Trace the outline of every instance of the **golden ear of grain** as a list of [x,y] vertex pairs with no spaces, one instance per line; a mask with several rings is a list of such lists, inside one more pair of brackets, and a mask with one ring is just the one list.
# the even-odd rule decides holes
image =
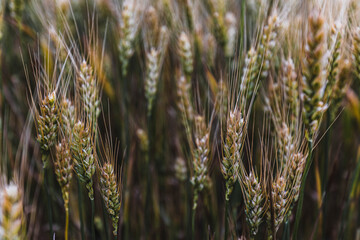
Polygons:
[[130,57],[134,54],[134,42],[137,32],[137,22],[136,4],[132,1],[127,0],[124,1],[121,13],[121,18],[119,26],[120,36],[118,45],[119,53],[119,57],[121,62],[122,72],[122,77],[125,77],[127,74],[127,70]]
[[158,51],[156,49],[152,48],[148,54],[147,52],[147,75],[145,81],[145,96],[147,100],[148,104],[148,115],[150,115],[152,110],[153,102],[155,98],[157,90],[157,85],[160,73],[160,65],[159,67],[160,61],[160,55]]
[[245,60],[245,65],[243,70],[243,74],[240,87],[240,90],[242,94],[242,102],[246,103],[247,102],[252,98],[254,93],[256,84],[257,84],[258,77],[259,68],[258,70],[257,59],[258,55],[257,55],[255,50],[252,46],[248,52],[246,57]]
[[71,160],[70,147],[67,140],[64,138],[56,147],[56,157],[54,161],[54,165],[56,177],[61,189],[64,202],[65,210],[68,211],[69,196],[70,184],[72,177],[72,164]]
[[324,94],[324,102],[332,101],[332,96],[333,88],[336,83],[339,67],[340,48],[342,43],[342,33],[340,27],[341,26],[334,25],[332,29],[331,38],[333,42],[333,47],[332,47],[330,56],[328,61],[327,78],[327,82]]
[[180,110],[180,112],[184,115],[183,120],[184,126],[186,126],[185,122],[187,121],[192,122],[194,118],[194,113],[193,106],[191,100],[191,92],[190,94],[191,85],[190,81],[187,80],[185,76],[182,76],[178,79],[177,84],[178,106]]
[[352,48],[352,52],[355,62],[354,60],[355,73],[358,80],[360,80],[360,27],[358,27],[354,32]]
[[228,88],[225,82],[221,80],[218,84],[217,87],[215,103],[215,107],[214,108],[222,122],[225,123],[228,109],[228,95],[229,93]]
[[44,168],[47,167],[47,159],[50,152],[51,147],[54,146],[57,137],[58,129],[58,122],[59,118],[58,111],[57,100],[55,91],[44,98],[40,104],[40,112],[36,115],[37,127],[37,140],[40,144],[41,149],[43,157],[42,156]]
[[191,183],[193,184],[194,190],[193,209],[195,210],[197,206],[197,200],[200,193],[205,187],[209,186],[210,180],[208,176],[209,152],[210,148],[209,147],[209,130],[206,125],[205,120],[203,116],[197,115],[195,118],[195,146],[193,154],[194,159],[193,160],[193,168],[194,174],[191,179]]
[[121,192],[119,191],[118,184],[122,184],[118,182],[114,173],[114,169],[111,163],[105,163],[103,167],[100,170],[100,182],[101,194],[103,198],[108,212],[112,221],[113,229],[113,233],[116,237],[117,235],[118,223],[120,215],[121,201]]
[[[285,106],[288,110],[289,117],[291,125],[295,125],[297,124],[293,124],[297,121],[299,114],[300,102],[297,76],[295,68],[293,61],[291,57],[287,58],[289,59],[283,61],[282,64],[282,69],[283,73],[282,82],[284,83],[285,89],[285,102],[286,106]],[[290,131],[292,135],[293,134],[295,130],[291,129]]]
[[149,147],[149,142],[147,133],[142,129],[139,128],[136,132],[137,137],[139,138],[141,150],[144,152],[147,152]]
[[93,182],[92,177],[95,172],[95,164],[93,152],[93,148],[92,137],[89,128],[84,125],[81,121],[80,121],[75,124],[73,132],[73,138],[71,142],[71,154],[73,158],[74,164],[74,169],[77,175],[81,181],[85,183],[88,191],[89,198],[92,200],[94,199]]
[[[286,181],[284,177],[282,176],[278,176],[278,177],[272,184],[271,194],[273,205],[275,233],[276,233],[287,214],[287,210],[286,206],[288,202],[288,195],[286,189]],[[268,238],[268,239],[272,239],[273,233],[272,235],[271,220],[271,215],[270,211],[267,211],[268,231],[269,231]]]
[[267,78],[271,60],[274,56],[274,50],[276,45],[276,41],[278,26],[278,17],[275,11],[269,18],[266,26],[264,27],[263,32],[260,43],[257,50],[258,51],[257,64],[257,69],[259,69],[258,75],[260,81]]
[[179,53],[180,60],[182,68],[183,71],[186,77],[186,78],[191,79],[191,77],[193,70],[193,59],[192,46],[190,41],[189,38],[185,32],[182,32],[179,37],[178,43],[179,49],[178,53]]
[[70,140],[71,139],[72,131],[73,127],[74,129],[75,121],[75,108],[71,101],[68,99],[64,98],[61,102],[60,107],[61,115],[60,113],[61,118],[59,119],[61,119],[60,123],[62,131],[65,137],[66,138]]
[[313,13],[309,18],[309,29],[305,51],[306,57],[304,62],[302,87],[303,107],[303,119],[305,127],[307,139],[312,142],[313,137],[318,130],[323,112],[326,110],[327,106],[323,101],[323,94],[322,89],[324,85],[323,68],[324,49],[325,45],[324,21],[323,17],[318,13]]
[[227,12],[225,16],[226,35],[227,35],[226,39],[227,39],[225,47],[225,56],[228,57],[233,57],[236,51],[237,31],[237,20],[234,14],[230,12]]
[[246,220],[250,228],[251,236],[255,236],[262,221],[263,216],[266,210],[265,205],[265,194],[263,189],[260,183],[255,175],[251,171],[248,176],[244,176],[244,181],[240,184],[243,184],[242,188],[244,192],[245,204],[245,208]]
[[78,74],[78,86],[84,109],[87,119],[88,124],[92,126],[94,132],[96,132],[97,124],[97,120],[100,113],[99,87],[92,68],[91,66],[87,64],[85,60],[80,64],[80,70]]
[[187,177],[187,170],[186,163],[184,159],[180,157],[177,157],[176,159],[174,168],[176,177],[179,181],[183,182],[186,181]]
[[227,128],[226,139],[224,145],[224,151],[221,168],[224,178],[226,182],[226,193],[225,198],[228,202],[239,173],[239,168],[241,163],[242,155],[241,157],[244,142],[245,140],[245,132],[244,134],[245,121],[241,114],[239,110],[235,109],[234,111],[230,112],[227,122]]
[[18,185],[13,182],[9,183],[11,184],[5,186],[1,191],[1,213],[2,215],[0,221],[0,235],[1,239],[8,240],[18,240],[25,239],[25,221],[24,217],[23,208],[22,195]]
[[340,59],[339,63],[340,67],[339,68],[339,73],[338,73],[336,81],[331,94],[332,109],[331,114],[331,119],[335,119],[338,110],[341,104],[341,102],[346,93],[347,90],[350,84],[352,71],[352,65],[350,61],[345,59],[345,60]]

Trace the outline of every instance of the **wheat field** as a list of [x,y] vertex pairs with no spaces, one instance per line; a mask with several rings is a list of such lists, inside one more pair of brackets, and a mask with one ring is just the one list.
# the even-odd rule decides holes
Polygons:
[[357,0],[57,0],[0,0],[0,239],[8,240],[23,239],[239,239],[353,239],[360,240],[360,4]]

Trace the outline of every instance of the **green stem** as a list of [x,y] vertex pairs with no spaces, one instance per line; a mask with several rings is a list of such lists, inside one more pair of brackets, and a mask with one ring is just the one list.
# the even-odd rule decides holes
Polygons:
[[229,205],[228,200],[225,199],[225,238],[223,239],[227,240],[228,238],[227,239],[228,235],[228,209]]
[[84,225],[83,220],[84,222],[83,217],[83,211],[82,207],[83,201],[82,195],[81,186],[79,179],[77,177],[78,191],[78,203],[79,207],[80,223],[81,235],[81,239],[84,240],[85,238]]
[[65,219],[66,219],[65,224],[65,240],[68,240],[68,236],[69,220],[69,213],[68,206],[65,206],[65,212],[66,214]]
[[105,207],[104,202],[103,200],[101,201],[102,205],[103,221],[104,221],[105,237],[106,240],[109,240],[108,227],[108,220]]
[[300,191],[298,204],[296,214],[296,218],[294,226],[293,239],[296,240],[298,235],[298,230],[300,222],[302,210],[302,207],[304,198],[304,194],[306,179],[309,172],[312,160],[312,151],[313,143],[312,141],[308,141],[308,144],[309,154],[307,158],[305,167],[304,174],[302,178],[302,181]]
[[185,192],[186,200],[187,209],[186,216],[187,214],[186,219],[185,224],[186,222],[187,235],[187,239],[191,239],[192,235],[192,230],[190,225],[192,222],[191,223],[192,212],[192,208],[191,191],[191,184],[189,179],[187,179],[186,182],[186,194]]
[[282,238],[282,240],[290,240],[290,227],[289,220],[286,220],[285,222]]
[[46,198],[47,204],[48,216],[49,220],[49,224],[51,236],[52,238],[53,230],[52,213],[52,209],[50,196],[49,192],[48,179],[47,177],[48,173],[47,168],[44,168],[43,175],[44,173],[43,179],[44,177],[44,185]]
[[153,137],[152,139],[153,133],[152,116],[153,116],[151,111],[147,116],[147,126],[148,132],[147,130],[148,140],[148,148],[146,154],[145,152],[145,157],[147,168],[146,178],[147,178],[146,188],[146,192],[145,213],[145,232],[146,236],[148,231],[147,226],[151,225],[149,221],[151,212],[150,211],[150,207],[152,203],[152,199],[153,200],[151,196],[152,192],[152,186],[153,186],[151,174],[152,164],[154,164],[152,157],[153,143]]
[[192,221],[191,219],[192,225],[192,239],[195,240],[195,220],[196,208],[194,209],[192,209]]
[[95,204],[94,199],[91,199],[91,215],[92,213],[91,218],[91,239],[94,240],[95,240],[95,227],[94,222],[95,208]]
[[[130,139],[129,120],[129,114],[130,116],[129,109],[129,97],[127,94],[128,90],[129,92],[128,85],[128,79],[126,79],[126,75],[123,70],[121,75],[122,77],[122,82],[123,84],[121,89],[122,95],[123,112],[124,114],[123,118],[124,126],[122,134],[123,136],[123,142],[125,143],[124,148],[125,150],[125,148],[130,146]],[[129,151],[126,151],[125,154],[124,158],[124,162],[128,162],[129,155]]]
[[[326,129],[328,129],[328,131],[325,136],[324,142],[325,146],[325,156],[323,166],[322,188],[322,195],[325,196],[326,187],[327,183],[328,168],[329,154],[329,143],[331,136],[330,120],[330,115],[331,109],[327,109],[329,110],[326,113]],[[327,224],[326,217],[326,203],[327,198],[326,197],[323,199],[322,206],[322,216],[323,214],[322,221],[322,239],[325,240],[326,238],[326,231],[327,227],[326,222]]]
[[345,229],[347,226],[351,222],[350,218],[348,221],[345,221],[347,216],[348,218],[350,214],[350,206],[353,196],[354,193],[357,186],[357,183],[360,176],[360,156],[357,157],[357,162],[353,177],[352,176],[351,184],[348,197],[346,202],[342,216],[341,221],[340,229],[338,239],[344,239]]

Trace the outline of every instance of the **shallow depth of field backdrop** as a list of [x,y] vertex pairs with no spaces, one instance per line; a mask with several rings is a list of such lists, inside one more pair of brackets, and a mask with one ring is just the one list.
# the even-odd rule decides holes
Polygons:
[[79,0],[0,0],[0,239],[276,239],[360,239],[360,4],[357,0]]

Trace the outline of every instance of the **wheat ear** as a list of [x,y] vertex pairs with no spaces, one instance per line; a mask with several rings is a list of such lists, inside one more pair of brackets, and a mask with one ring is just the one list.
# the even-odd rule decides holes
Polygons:
[[322,101],[323,95],[322,89],[324,85],[323,73],[324,43],[325,34],[323,29],[324,21],[323,17],[321,17],[319,13],[314,13],[309,18],[309,29],[305,51],[306,56],[303,69],[302,95],[303,105],[303,119],[305,127],[307,139],[311,142],[314,135],[319,127],[322,114],[328,106]]
[[37,127],[37,140],[40,144],[40,145],[42,151],[42,155],[43,165],[45,169],[47,167],[48,155],[49,157],[51,147],[54,146],[57,137],[58,129],[58,110],[56,94],[55,92],[52,92],[41,101],[40,106],[40,112],[36,115]]
[[69,144],[68,143],[66,139],[63,139],[56,147],[56,157],[54,161],[54,165],[56,177],[59,184],[62,192],[62,196],[64,201],[64,205],[66,214],[65,235],[65,239],[67,240],[68,238],[69,213],[69,196],[70,184],[72,177],[72,164]]
[[209,130],[206,126],[205,120],[203,116],[196,115],[195,120],[195,146],[193,154],[193,168],[194,174],[191,179],[191,183],[193,184],[194,189],[193,206],[194,211],[197,206],[197,201],[200,193],[209,183],[208,173],[209,155]]
[[249,176],[244,175],[242,179],[238,178],[242,187],[243,194],[245,202],[245,208],[246,220],[249,226],[251,235],[253,237],[256,235],[264,214],[266,210],[265,205],[265,195],[263,187],[253,172],[250,172]]
[[97,119],[100,113],[99,87],[98,87],[96,78],[95,78],[92,67],[87,64],[84,59],[80,66],[80,70],[78,76],[78,82],[81,99],[82,99],[85,113],[86,114],[88,123],[92,125],[94,133],[96,131],[97,125]]
[[84,122],[78,121],[74,127],[73,134],[73,138],[71,142],[71,154],[73,158],[74,162],[74,169],[77,175],[81,181],[85,183],[88,191],[88,195],[91,200],[95,199],[94,198],[93,183],[92,177],[95,172],[95,164],[93,152],[93,148],[92,135],[89,127],[85,127]]
[[224,145],[224,152],[221,169],[223,175],[226,182],[226,193],[225,198],[228,202],[233,189],[233,187],[237,179],[239,169],[239,165],[241,160],[241,155],[245,138],[245,120],[239,110],[235,110],[230,112],[227,122],[227,128],[226,139]]
[[111,163],[105,163],[100,170],[100,182],[101,194],[103,198],[108,212],[111,218],[113,227],[113,232],[114,236],[117,236],[118,224],[119,219],[120,215],[121,201],[121,183],[118,182],[114,173],[114,169]]
[[358,80],[360,79],[360,27],[358,27],[354,32],[352,47],[352,54],[354,59],[354,63],[355,73]]
[[5,186],[4,186],[1,192],[1,208],[0,231],[0,235],[1,239],[8,240],[20,240],[25,239],[25,223],[22,197],[22,193],[18,185],[13,182]]
[[181,63],[182,68],[185,75],[187,79],[191,79],[191,77],[193,70],[193,59],[192,46],[190,41],[189,38],[185,32],[182,32],[179,37],[178,43],[179,49],[179,55]]

